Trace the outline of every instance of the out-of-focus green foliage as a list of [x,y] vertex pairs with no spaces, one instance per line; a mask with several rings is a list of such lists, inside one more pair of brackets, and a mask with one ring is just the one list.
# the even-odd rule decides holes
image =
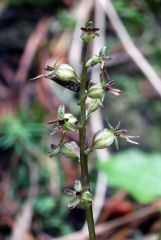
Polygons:
[[[58,234],[59,235],[64,235],[72,232],[73,230],[70,224],[66,223],[65,219],[66,219],[68,213],[67,202],[67,197],[63,195],[61,196],[61,200],[59,199],[57,199],[53,196],[49,194],[45,194],[47,195],[38,195],[34,203],[34,212],[35,216],[33,222],[37,222],[41,217],[41,228],[45,230],[43,231],[48,231],[48,229],[54,229]],[[35,231],[34,227],[33,228]]]
[[43,124],[38,123],[34,122],[26,121],[24,119],[20,119],[19,117],[15,115],[8,114],[3,116],[0,123],[0,146],[5,149],[12,147],[14,147],[17,154],[22,154],[26,149],[31,148],[39,142],[39,140],[43,135],[46,131],[46,130]]
[[50,196],[38,196],[36,200],[35,201],[35,209],[37,213],[45,217],[46,215],[47,217],[56,206],[56,199],[55,201],[54,197]]
[[77,21],[76,20],[73,16],[74,15],[69,14],[71,13],[65,10],[62,10],[57,13],[57,17],[59,22],[62,26],[64,28],[69,28],[73,29],[75,26]]
[[161,154],[157,153],[149,154],[133,149],[132,150],[128,150],[117,154],[110,159],[110,161],[102,163],[99,166],[101,170],[106,172],[111,186],[112,186],[126,190],[129,193],[139,202],[147,204],[152,202],[161,196],[161,184],[160,186],[161,178]]
[[135,1],[128,1],[118,0],[114,0],[113,3],[115,8],[117,9],[118,13],[128,25],[128,27],[133,28],[137,27],[138,25],[139,27],[142,26],[144,24],[145,16],[144,17],[143,13],[139,7],[141,5]]
[[[105,118],[108,117],[114,126],[120,119],[121,123],[121,127],[128,129],[130,134],[135,135],[140,135],[140,140],[141,148],[146,149],[149,151],[160,151],[161,141],[161,123],[160,125],[161,117],[161,101],[155,97],[154,98],[148,97],[149,92],[144,91],[144,83],[146,87],[146,83],[145,80],[142,80],[140,74],[136,73],[132,75],[124,74],[115,74],[114,80],[115,78],[117,81],[117,86],[122,90],[122,94],[118,98],[114,98],[114,97],[110,95],[106,103],[107,107],[105,111]],[[128,148],[128,146],[122,141],[120,141],[120,147]]]
[[[124,123],[124,127],[130,130],[130,132],[140,135],[141,148],[152,151],[156,150],[160,152],[161,140],[160,136],[161,128],[160,120],[161,122],[161,103],[155,92],[148,82],[148,80],[132,62],[129,57],[129,60],[121,61],[110,69],[119,87],[122,91],[122,95],[117,99],[110,97],[107,103],[107,112],[108,116],[112,116],[114,123],[119,120]],[[139,1],[135,0],[127,1],[119,0],[115,0],[114,4],[125,26],[134,42],[145,56],[155,70],[159,73],[161,70],[160,64],[161,46],[160,41],[161,33],[158,20],[158,15],[155,16],[154,12],[151,12],[148,3],[144,0]],[[107,47],[109,44],[109,51],[116,54],[120,48],[124,56],[124,51],[116,36],[110,36],[107,40]],[[124,145],[120,147],[128,147]],[[138,24],[131,24],[135,22]],[[120,53],[120,59],[122,57]],[[128,12],[130,13],[128,17]]]

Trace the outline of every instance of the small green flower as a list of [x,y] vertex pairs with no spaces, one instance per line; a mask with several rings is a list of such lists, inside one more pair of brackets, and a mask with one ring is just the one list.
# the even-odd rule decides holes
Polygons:
[[52,136],[56,131],[60,129],[60,128],[66,131],[66,130],[70,130],[74,131],[77,127],[77,123],[78,121],[77,119],[73,114],[69,113],[65,113],[65,109],[64,105],[60,105],[62,106],[59,106],[57,113],[58,119],[56,120],[49,121],[48,124],[52,124],[51,133]]
[[[110,81],[107,83],[106,83],[104,75],[106,73],[102,72],[100,75],[100,83],[92,85],[88,90],[87,92],[87,96],[93,99],[98,99],[102,101],[103,101],[104,98],[106,93],[110,92],[111,93],[117,96],[120,95],[121,91],[121,90],[114,88],[112,86],[115,82],[114,80]],[[107,74],[108,80],[109,78]]]
[[63,129],[66,130],[70,130],[74,131],[77,127],[78,120],[77,119],[73,114],[69,113],[65,113],[64,115],[64,119],[66,119],[65,123],[63,125]]
[[103,104],[101,100],[99,99],[95,99],[89,98],[89,102],[87,108],[87,110],[86,115],[88,120],[88,118],[90,113],[94,112],[99,108],[103,108]]
[[64,155],[65,156],[68,158],[70,158],[72,160],[79,160],[80,156],[79,151],[79,147],[76,142],[72,141],[70,142],[64,143],[61,148],[61,151]]
[[94,135],[92,144],[92,148],[93,150],[96,149],[102,149],[107,147],[111,145],[115,139],[116,137],[114,133],[114,132],[109,129],[103,129],[101,130],[100,130]]
[[48,74],[45,75],[46,78],[50,78],[54,79],[54,78],[60,81],[66,82],[77,81],[75,82],[80,82],[78,76],[77,76],[75,71],[70,65],[66,64],[61,64],[52,68],[52,66]]
[[100,64],[102,70],[104,67],[105,61],[107,61],[111,60],[111,57],[107,56],[104,55],[106,55],[106,51],[107,47],[105,47],[107,46],[103,47],[100,51],[98,55],[94,55],[92,58],[87,61],[86,66],[87,68],[92,67],[98,64]]
[[105,96],[105,91],[102,86],[101,84],[96,84],[92,86],[88,89],[87,94],[87,96],[93,99],[98,99],[102,100]]
[[69,202],[68,207],[72,209],[78,205],[78,204],[82,204],[83,206],[87,207],[91,204],[92,200],[93,200],[91,195],[88,189],[87,187],[87,189],[82,187],[82,185],[80,181],[78,180],[76,180],[74,185],[74,189],[75,190],[67,189],[64,190],[66,194],[71,195],[69,196],[74,196],[74,198]]
[[87,68],[92,67],[100,63],[101,63],[102,59],[100,56],[96,55],[95,54],[92,58],[87,61],[86,66]]
[[70,65],[66,64],[61,64],[57,66],[56,67],[56,62],[55,64],[52,68],[52,66],[48,66],[44,69],[49,72],[46,73],[48,74],[42,74],[34,78],[33,78],[29,80],[34,80],[38,79],[42,77],[44,77],[51,80],[64,87],[74,92],[78,92],[80,88],[80,81],[75,71]]
[[35,80],[41,77],[50,78],[48,79],[56,80],[64,82],[71,82],[73,81],[80,82],[80,81],[74,69],[68,64],[61,64],[57,66],[56,65],[57,61],[53,67],[52,66],[48,66],[44,69],[49,72],[47,74],[43,74],[29,80]]
[[95,28],[93,25],[93,22],[92,21],[88,21],[85,26],[86,27],[82,27],[82,29],[81,27],[82,33],[81,37],[84,42],[87,43],[88,43],[92,40],[97,36],[98,36],[100,35],[96,32],[100,29],[99,28]]
[[115,143],[118,150],[118,142],[117,137],[126,139],[126,141],[134,144],[138,144],[138,142],[131,140],[134,138],[138,138],[138,136],[135,136],[127,135],[127,130],[123,129],[119,129],[120,125],[120,121],[117,126],[114,129],[110,123],[108,123],[108,127],[110,128],[107,128],[97,131],[93,138],[92,144],[91,148],[86,150],[87,154],[88,154],[95,149],[102,149],[107,147],[111,145],[115,140]]

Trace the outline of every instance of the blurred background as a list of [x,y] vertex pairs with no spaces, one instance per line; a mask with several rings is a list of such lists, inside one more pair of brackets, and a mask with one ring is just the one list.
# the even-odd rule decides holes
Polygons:
[[[98,53],[103,46],[107,46],[107,53],[112,59],[106,62],[106,66],[110,79],[116,81],[115,87],[121,90],[122,94],[117,97],[109,94],[104,102],[104,109],[92,115],[88,126],[89,136],[100,129],[106,127],[106,118],[114,127],[121,120],[121,128],[128,129],[129,135],[140,135],[138,147],[119,139],[119,152],[114,145],[104,151],[99,151],[90,156],[89,163],[91,186],[92,191],[95,196],[94,207],[94,213],[99,240],[111,239],[115,240],[134,239],[143,239],[150,240],[161,239],[161,217],[160,213],[161,205],[161,103],[161,60],[161,0],[155,0],[112,0],[74,0],[46,0],[42,1],[34,0],[0,0],[0,7],[0,240],[22,240],[87,239],[83,233],[82,229],[85,223],[84,209],[79,206],[70,211],[67,207],[70,198],[64,194],[64,188],[73,188],[74,181],[80,178],[79,163],[60,155],[49,158],[50,145],[60,142],[60,133],[51,137],[46,122],[57,118],[57,110],[60,104],[65,104],[66,111],[74,114],[79,117],[79,107],[77,103],[77,95],[70,91],[43,77],[32,82],[30,79],[44,73],[44,69],[48,64],[52,67],[59,58],[58,64],[69,63],[80,73],[82,50],[81,33],[80,28],[89,20],[93,20],[96,27],[100,28],[100,36],[93,41],[88,53],[88,57]],[[78,132],[69,132],[66,136],[66,141],[78,141]],[[98,68],[94,67],[88,74],[93,81],[98,81]],[[87,137],[89,145],[92,137]]]

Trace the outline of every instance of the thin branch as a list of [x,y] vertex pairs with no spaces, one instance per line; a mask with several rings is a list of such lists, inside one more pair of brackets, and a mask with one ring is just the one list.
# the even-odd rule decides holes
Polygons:
[[160,96],[161,96],[161,79],[150,64],[145,58],[140,51],[135,45],[128,33],[121,20],[112,4],[111,0],[99,0],[99,1],[107,15],[113,27],[121,41],[125,49],[129,55],[137,65],[143,73],[147,78],[151,84],[153,86]]

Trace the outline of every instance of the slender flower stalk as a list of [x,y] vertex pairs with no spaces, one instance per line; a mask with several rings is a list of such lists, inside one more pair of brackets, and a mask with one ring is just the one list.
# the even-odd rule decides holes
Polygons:
[[[84,42],[83,50],[82,69],[81,80],[80,87],[80,91],[79,91],[81,103],[80,102],[81,112],[81,127],[79,131],[80,149],[80,162],[81,168],[82,182],[83,188],[86,188],[88,185],[89,187],[88,168],[88,164],[87,155],[85,154],[86,146],[86,110],[85,99],[86,101],[85,93],[85,89],[87,77],[86,57],[87,55],[87,43]],[[87,222],[90,240],[95,240],[96,238],[95,232],[93,215],[92,206],[92,201],[89,205],[85,206]]]

